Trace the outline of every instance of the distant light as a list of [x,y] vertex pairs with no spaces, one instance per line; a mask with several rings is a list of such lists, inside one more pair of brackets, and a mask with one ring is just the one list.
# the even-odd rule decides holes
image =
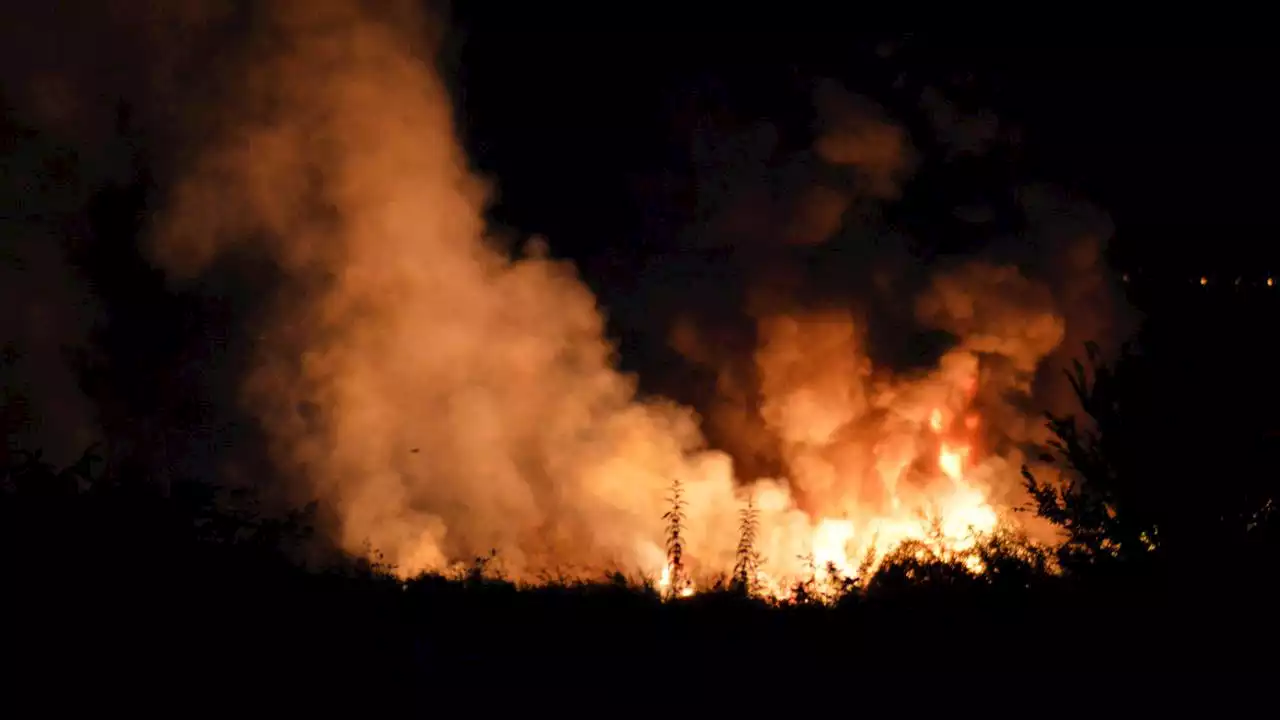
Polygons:
[[1130,277],[1128,273],[1124,273],[1122,276],[1122,281],[1126,283],[1130,281]]
[[1275,283],[1274,278],[1270,277],[1268,277],[1266,281],[1267,286],[1269,287],[1273,287]]
[[1208,283],[1208,278],[1204,276],[1202,276],[1199,281],[1200,286],[1206,286]]

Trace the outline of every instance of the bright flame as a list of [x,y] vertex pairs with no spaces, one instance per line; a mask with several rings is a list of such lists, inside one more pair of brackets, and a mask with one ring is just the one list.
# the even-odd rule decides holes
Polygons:
[[940,468],[950,479],[958,481],[962,479],[965,458],[969,449],[965,447],[953,448],[944,442],[939,452],[938,463]]
[[[734,565],[739,507],[749,494],[760,516],[753,546],[761,558],[754,576],[762,594],[785,600],[804,582],[821,597],[846,579],[872,572],[895,545],[912,539],[944,553],[962,552],[1004,519],[998,509],[1018,500],[1022,444],[1036,439],[1037,423],[1007,398],[1027,399],[1036,369],[1064,340],[1063,301],[1016,267],[973,262],[936,273],[914,307],[917,323],[959,339],[930,370],[902,376],[871,364],[864,324],[852,310],[754,309],[759,342],[751,358],[751,420],[761,430],[750,449],[770,448],[782,478],[737,477],[728,454],[707,449],[692,409],[638,398],[634,380],[617,370],[596,300],[571,268],[535,249],[518,259],[490,243],[485,224],[486,185],[473,176],[455,137],[447,88],[405,32],[416,24],[415,3],[377,4],[409,15],[383,17],[355,0],[265,3],[264,25],[272,42],[250,43],[239,93],[193,154],[157,234],[156,258],[175,274],[195,277],[224,252],[249,247],[271,261],[284,281],[244,394],[268,434],[277,466],[335,512],[335,542],[353,554],[377,549],[403,575],[442,570],[495,549],[506,574],[533,583],[550,570],[592,578],[608,567],[659,573],[663,594],[685,598]],[[848,116],[816,148],[824,162],[869,170],[880,197],[895,195],[906,132],[886,121]],[[659,550],[666,496],[674,479],[684,487],[680,566]]]
[[831,567],[848,578],[857,574],[847,554],[847,550],[855,535],[853,522],[845,520],[825,519],[820,521],[814,532],[813,545],[814,564],[819,578],[825,578]]
[[[881,466],[881,478],[890,490],[897,489],[887,506],[877,513],[854,501],[837,515],[821,516],[810,522],[798,517],[789,522],[785,514],[771,514],[762,532],[769,560],[756,577],[756,593],[780,601],[793,600],[799,588],[821,601],[836,596],[843,581],[863,580],[877,569],[886,552],[909,540],[921,543],[940,556],[958,556],[971,572],[980,573],[984,569],[979,558],[965,552],[972,549],[979,535],[994,532],[1002,519],[983,487],[965,476],[974,451],[965,436],[979,427],[977,413],[963,413],[962,431],[951,431],[948,418],[959,414],[935,406],[925,414],[919,428],[938,445],[934,459],[938,475],[925,483],[923,493],[915,496],[893,481],[903,477],[908,463],[888,463]],[[969,381],[959,381],[960,398],[972,398]],[[757,507],[778,509],[766,497],[757,498]],[[663,589],[670,588],[670,566],[663,568]],[[804,535],[798,543],[789,536],[794,531]]]
[[[998,510],[993,494],[1019,491],[1017,471],[1024,461],[1015,449],[991,454],[987,443],[999,441],[981,415],[982,409],[1012,410],[997,404],[1003,393],[1026,392],[1024,376],[1062,339],[1062,323],[1045,309],[1045,300],[1020,277],[1005,269],[975,269],[973,276],[940,280],[920,312],[969,336],[960,347],[944,355],[935,370],[919,377],[897,378],[874,373],[862,344],[862,335],[849,316],[838,313],[763,318],[760,325],[761,343],[756,359],[765,423],[783,442],[790,494],[769,483],[755,485],[754,504],[762,513],[758,545],[764,560],[756,578],[759,593],[784,601],[802,589],[808,596],[831,597],[845,581],[863,580],[878,569],[888,552],[911,540],[940,556],[959,559],[974,572],[982,572],[981,562],[970,553],[981,535],[992,533],[1010,517]],[[979,353],[998,353],[1006,358],[1011,372],[1000,374],[998,365],[980,373]]]
[[672,566],[668,564],[663,567],[658,586],[663,595],[673,595],[679,597],[689,597],[695,594],[696,590],[695,584],[687,578],[680,582],[678,591],[673,591]]

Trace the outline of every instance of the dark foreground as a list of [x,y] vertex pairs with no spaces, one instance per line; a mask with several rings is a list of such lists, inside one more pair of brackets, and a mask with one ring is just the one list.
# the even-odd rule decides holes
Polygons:
[[7,651],[22,690],[42,692],[48,704],[121,701],[132,707],[177,697],[237,706],[282,703],[298,712],[354,701],[365,709],[433,708],[465,687],[489,687],[497,703],[510,683],[551,687],[636,688],[751,689],[764,672],[771,683],[824,676],[911,681],[925,676],[986,682],[998,677],[1063,678],[1062,672],[1117,679],[1189,673],[1269,672],[1275,670],[1275,561],[1266,535],[1257,535],[1230,556],[1206,557],[1196,573],[1163,558],[1083,564],[1059,576],[1047,574],[1011,554],[979,578],[945,562],[889,564],[864,586],[853,587],[835,607],[802,604],[775,608],[728,590],[664,604],[651,590],[619,582],[526,589],[476,577],[425,577],[404,584],[366,565],[351,562],[322,572],[301,570],[279,551],[304,535],[298,526],[259,523],[248,533],[243,521],[119,485],[59,495],[56,475],[46,476],[40,493],[10,470],[3,508]]

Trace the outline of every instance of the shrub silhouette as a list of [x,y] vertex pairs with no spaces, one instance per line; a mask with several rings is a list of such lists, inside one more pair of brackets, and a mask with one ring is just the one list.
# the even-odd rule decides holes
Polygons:
[[1067,536],[1059,557],[1063,567],[1071,572],[1134,573],[1139,567],[1170,573],[1196,571],[1273,550],[1274,473],[1265,470],[1272,455],[1223,435],[1250,436],[1216,401],[1196,394],[1171,393],[1166,384],[1169,371],[1130,345],[1110,364],[1102,362],[1097,346],[1087,345],[1088,366],[1077,361],[1068,376],[1084,416],[1047,417],[1055,438],[1045,458],[1057,461],[1064,471],[1062,482],[1044,482],[1024,467],[1023,472],[1035,512],[1058,526]]
[[1072,416],[1047,415],[1049,427],[1055,437],[1050,443],[1053,453],[1046,453],[1045,459],[1058,462],[1065,472],[1063,481],[1056,483],[1041,482],[1024,466],[1023,473],[1035,512],[1064,530],[1067,539],[1062,548],[1062,560],[1067,567],[1113,560],[1134,561],[1158,547],[1159,527],[1148,506],[1140,482],[1145,469],[1133,452],[1134,440],[1123,411],[1129,407],[1118,373],[1124,373],[1134,356],[1128,347],[1122,352],[1119,370],[1102,363],[1097,345],[1086,345],[1090,370],[1077,359],[1067,377],[1087,419]]

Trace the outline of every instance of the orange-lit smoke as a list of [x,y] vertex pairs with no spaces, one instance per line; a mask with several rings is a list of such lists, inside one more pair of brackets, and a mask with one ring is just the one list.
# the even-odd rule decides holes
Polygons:
[[[1028,258],[1026,251],[942,266],[911,294],[897,293],[891,300],[911,308],[904,321],[955,338],[933,366],[905,372],[873,363],[868,334],[876,321],[889,322],[864,303],[872,293],[855,288],[835,298],[807,288],[783,251],[776,255],[781,264],[765,268],[748,311],[755,326],[756,350],[748,362],[723,352],[689,318],[677,325],[671,342],[688,359],[717,371],[724,394],[708,413],[720,439],[739,458],[777,457],[782,478],[753,485],[762,515],[763,574],[781,595],[800,570],[793,558],[802,557],[821,574],[828,562],[844,575],[855,574],[864,557],[872,562],[904,540],[923,541],[944,552],[964,551],[974,542],[974,532],[989,533],[1015,519],[1009,511],[1027,502],[1019,470],[1028,463],[1040,474],[1054,474],[1026,455],[1026,448],[1048,439],[1041,409],[1065,410],[1066,383],[1042,382],[1087,340],[1115,340],[1124,330],[1112,325],[1115,300],[1105,276],[1100,250],[1110,230],[1106,217],[1043,188],[1031,186],[1019,194],[1032,228],[1018,241],[1025,246],[1052,248],[1056,256]],[[799,191],[800,198],[827,197],[827,202],[781,203],[792,217],[781,225],[808,229],[807,233],[776,236],[775,241],[814,246],[850,230],[855,242],[883,232],[852,211],[861,203],[894,197],[913,164],[912,148],[901,128],[889,124],[873,106],[846,98],[833,85],[823,85],[818,96],[819,109],[828,117],[827,130],[816,142],[817,155],[830,167],[846,170],[855,180],[844,195],[819,181]],[[1046,522],[1018,515],[1020,528],[1042,541],[1054,537]],[[896,282],[890,266],[871,281]],[[729,201],[723,212],[732,216],[742,206]],[[753,199],[751,213],[768,214]]]
[[[514,260],[488,236],[482,219],[487,189],[471,172],[455,137],[449,98],[433,67],[411,3],[383,3],[396,11],[373,15],[353,0],[277,1],[260,9],[258,41],[246,54],[234,88],[177,189],[157,235],[156,256],[174,274],[194,276],[230,249],[264,253],[284,278],[244,395],[273,439],[275,460],[308,493],[332,508],[339,521],[335,539],[350,552],[376,548],[403,573],[438,570],[496,549],[503,570],[525,580],[548,572],[591,573],[613,567],[655,575],[664,572],[663,517],[668,486],[680,478],[687,503],[686,555],[694,572],[725,572],[733,565],[738,511],[749,491],[761,513],[762,576],[782,586],[811,562],[850,571],[870,546],[928,535],[932,516],[951,543],[962,544],[971,527],[990,531],[1017,494],[1018,441],[1034,421],[1008,404],[1007,397],[1029,393],[1033,373],[1065,333],[1049,292],[1010,267],[973,264],[941,274],[917,302],[917,319],[962,338],[933,371],[899,378],[867,360],[864,326],[846,311],[763,313],[756,361],[764,424],[781,445],[788,478],[763,479],[739,490],[728,455],[704,449],[695,415],[670,403],[638,401],[632,379],[616,371],[595,300],[570,266],[533,254]],[[891,196],[904,163],[902,137],[881,124],[847,123],[819,149],[832,162],[863,166],[876,195]],[[830,227],[841,203],[812,201],[826,213],[819,227]]]
[[274,439],[276,460],[340,517],[339,542],[354,553],[369,544],[405,573],[437,569],[496,549],[504,569],[526,579],[541,571],[603,570],[612,565],[656,574],[662,568],[662,517],[667,486],[677,477],[685,482],[690,508],[690,556],[715,556],[713,542],[732,549],[736,507],[730,462],[721,454],[701,452],[695,417],[682,407],[636,400],[633,380],[615,370],[594,298],[569,266],[533,255],[514,261],[484,235],[485,187],[470,173],[454,134],[450,102],[427,53],[409,33],[417,21],[404,3],[397,15],[370,15],[357,2],[271,2],[262,14],[264,41],[250,56],[219,136],[204,145],[194,166],[176,193],[157,245],[158,258],[174,273],[195,274],[231,246],[247,245],[270,256],[285,278],[273,322],[261,340],[260,362],[247,382],[246,396]]
[[[1019,470],[1024,460],[1019,444],[1031,438],[1033,419],[1010,404],[1011,398],[1028,397],[1037,365],[1061,342],[1064,330],[1047,291],[1023,278],[1014,269],[974,263],[937,277],[915,306],[919,321],[953,333],[961,339],[932,369],[902,376],[873,365],[866,352],[863,332],[847,311],[819,311],[762,317],[759,322],[760,347],[756,355],[764,424],[781,440],[782,454],[796,503],[820,528],[813,552],[821,555],[824,536],[840,538],[833,549],[827,539],[827,560],[846,570],[873,549],[879,554],[905,540],[936,540],[955,551],[972,543],[972,532],[994,532],[1011,506],[1022,502]],[[792,552],[779,546],[771,555]]]

